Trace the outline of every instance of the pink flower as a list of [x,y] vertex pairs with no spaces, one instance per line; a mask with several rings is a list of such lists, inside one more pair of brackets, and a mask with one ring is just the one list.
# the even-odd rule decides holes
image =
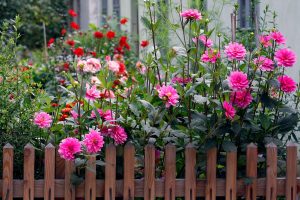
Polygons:
[[[102,109],[97,109],[98,112],[101,118],[106,121],[110,121],[114,120],[114,118],[112,110],[106,110],[104,113]],[[92,111],[91,116],[91,118],[96,118],[96,115],[94,111]]]
[[88,72],[94,73],[98,72],[101,68],[101,65],[99,60],[95,58],[89,58],[86,62],[86,64],[83,70],[83,71]]
[[186,77],[184,78],[175,76],[175,77],[172,78],[172,83],[177,84],[175,83],[182,84],[186,84],[192,81],[192,78],[190,77]]
[[228,78],[230,90],[231,89],[235,91],[243,90],[247,88],[248,88],[248,86],[249,82],[247,78],[247,74],[244,73],[239,71],[235,71],[231,72]]
[[101,82],[98,78],[97,76],[92,76],[91,79],[91,83],[94,85],[100,85],[101,83]]
[[124,129],[124,128],[118,125],[112,128],[112,132],[110,136],[114,139],[115,143],[119,145],[119,144],[123,144],[127,139],[127,134]]
[[224,51],[227,56],[229,60],[235,60],[233,59],[239,60],[243,60],[246,54],[246,50],[244,46],[241,44],[234,42],[235,43],[230,43],[226,46],[225,47],[225,51]]
[[284,36],[278,31],[274,31],[270,33],[270,35],[271,39],[272,39],[278,44],[285,44],[286,41],[285,40]]
[[175,89],[171,86],[166,86],[164,85],[157,90],[159,95],[159,99],[160,98],[165,101],[166,105],[167,109],[168,108],[172,105],[172,106],[176,106],[176,105],[178,102],[179,96],[176,90],[177,89]]
[[98,98],[100,98],[100,90],[99,92],[96,88],[96,85],[94,85],[90,88],[89,84],[87,82],[86,85],[86,99],[93,101]]
[[280,84],[280,88],[283,92],[290,93],[295,92],[297,88],[296,82],[290,77],[286,75],[283,75],[278,77],[278,80]]
[[270,59],[264,56],[259,56],[261,57],[256,58],[252,61],[254,61],[254,65],[255,64],[263,71],[273,71],[274,69],[274,62]]
[[79,115],[76,111],[73,110],[71,111],[70,112],[74,120],[75,119],[76,120],[77,119]]
[[114,72],[119,72],[119,70],[120,66],[118,62],[114,61],[108,61],[108,66],[109,70],[113,71]]
[[84,70],[86,67],[86,61],[82,60],[79,60],[77,63],[77,69],[80,70]]
[[146,68],[142,63],[143,62],[138,61],[136,64],[136,67],[138,71],[142,74],[145,74],[147,69]]
[[111,90],[103,89],[100,93],[100,97],[106,99],[114,99],[115,97],[115,95],[113,91]]
[[41,128],[49,128],[51,125],[52,121],[52,117],[48,114],[46,112],[40,111],[42,112],[35,113],[34,118],[34,124],[35,124]]
[[220,58],[220,53],[218,51],[211,49],[207,49],[209,50],[206,50],[204,54],[201,57],[201,61],[205,63],[211,62],[209,63],[216,63],[217,59]]
[[259,35],[259,40],[262,45],[266,48],[270,47],[271,45],[272,47],[271,38],[269,35],[261,35],[260,37]]
[[250,91],[246,90],[242,90],[244,91],[240,91],[232,92],[230,95],[230,99],[231,103],[235,105],[239,108],[245,109],[243,108],[245,108],[251,103],[253,99],[251,94]]
[[202,18],[202,16],[200,12],[196,9],[189,9],[187,10],[186,10],[180,13],[180,17],[181,16],[189,20],[201,20]]
[[292,50],[285,48],[284,49],[280,49],[275,52],[275,59],[277,62],[278,66],[291,67],[295,64],[296,60],[296,56],[295,54]]
[[224,101],[223,104],[223,110],[224,108],[226,118],[232,120],[234,117],[236,112],[234,108],[231,104],[226,101]]
[[104,140],[102,135],[101,137],[101,133],[95,130],[90,130],[89,133],[84,136],[83,144],[86,146],[86,149],[88,153],[96,153],[100,151],[104,145]]
[[70,137],[68,138],[63,139],[59,145],[59,147],[58,152],[60,156],[61,157],[66,160],[74,160],[75,158],[75,154],[80,153],[81,151],[81,144],[79,140],[75,138]]
[[192,39],[194,43],[197,43],[198,38],[206,47],[211,48],[213,45],[213,41],[210,39],[205,35],[200,35],[197,39],[196,37]]

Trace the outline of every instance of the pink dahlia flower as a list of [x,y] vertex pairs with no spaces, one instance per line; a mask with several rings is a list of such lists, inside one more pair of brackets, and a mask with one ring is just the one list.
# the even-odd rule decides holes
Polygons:
[[88,72],[94,73],[98,72],[101,68],[101,65],[99,60],[95,58],[89,58],[86,62],[86,64],[84,68],[83,67],[83,71]]
[[181,16],[189,20],[201,20],[202,18],[202,16],[200,12],[196,9],[190,9],[186,10],[180,13]]
[[91,88],[87,82],[86,84],[86,99],[93,101],[98,98],[100,98],[100,90],[99,92],[96,88],[96,85],[93,85]]
[[213,41],[210,39],[205,35],[200,35],[198,38],[196,37],[192,39],[194,43],[197,43],[197,40],[200,40],[203,44],[204,45],[209,48],[211,48],[213,45]]
[[119,70],[120,66],[118,62],[114,61],[108,61],[108,66],[109,70],[110,70],[117,73],[118,71],[119,73]]
[[204,54],[201,57],[201,61],[205,63],[216,63],[217,59],[220,58],[220,53],[218,51],[211,49],[207,49],[209,50],[206,50]]
[[106,99],[114,99],[115,97],[115,95],[113,91],[111,90],[103,89],[100,93],[100,97]]
[[259,70],[266,71],[273,71],[274,69],[274,62],[270,59],[264,56],[260,56],[260,57],[254,59],[254,64],[255,64],[261,69]]
[[74,120],[75,119],[76,120],[77,119],[79,115],[76,111],[73,110],[71,111],[70,112]]
[[243,90],[249,87],[249,82],[247,78],[247,74],[244,73],[239,71],[235,71],[231,72],[228,78],[230,90],[231,89],[235,91]]
[[84,144],[88,153],[96,153],[100,151],[104,145],[104,140],[102,135],[101,137],[101,133],[95,130],[90,130],[89,133],[84,136],[83,144]]
[[[113,110],[106,110],[104,113],[102,109],[97,109],[98,112],[101,118],[105,121],[110,121],[114,120],[114,115],[113,117],[114,113],[111,111]],[[96,118],[96,115],[94,111],[92,111],[91,114],[91,118]]]
[[77,154],[81,152],[81,144],[79,140],[75,138],[69,137],[64,139],[60,142],[58,152],[60,156],[61,157],[66,160],[74,160],[75,158],[75,154]]
[[246,54],[246,50],[244,46],[241,44],[234,42],[235,43],[230,43],[226,46],[225,47],[225,51],[224,51],[227,56],[229,60],[235,60],[233,59],[239,60],[243,60]]
[[83,70],[83,72],[86,67],[86,61],[82,60],[79,60],[77,63],[77,69],[79,70]]
[[280,33],[282,32],[276,31],[272,32],[270,34],[271,39],[272,39],[278,44],[285,44],[285,41],[286,43],[284,36]]
[[236,112],[234,108],[231,104],[226,101],[224,101],[223,104],[223,110],[224,108],[226,118],[232,120],[234,117]]
[[233,92],[231,93],[230,98],[231,103],[235,105],[239,108],[245,109],[243,108],[245,108],[252,102],[253,98],[250,92],[251,91],[245,90],[241,91],[239,91]]
[[280,84],[280,88],[283,92],[290,93],[295,92],[297,88],[296,82],[290,77],[286,75],[283,75],[278,77],[278,80]]
[[171,81],[173,82],[171,83],[177,84],[175,83],[182,84],[186,84],[192,81],[192,78],[191,77],[187,77],[183,78],[184,77],[180,77],[174,76],[176,77],[173,77]]
[[166,102],[166,106],[168,109],[171,105],[175,107],[178,102],[179,96],[176,90],[177,89],[175,89],[171,86],[166,86],[164,85],[157,90],[159,95],[159,99],[160,98]]
[[110,137],[114,139],[114,140],[117,145],[122,144],[127,140],[127,134],[124,129],[124,128],[118,125],[112,128],[112,134],[111,132]]
[[271,38],[269,35],[261,35],[260,37],[259,35],[259,40],[262,45],[266,48],[270,47],[271,45],[272,47]]
[[48,128],[50,127],[52,122],[52,118],[51,115],[50,115],[45,112],[41,111],[42,112],[35,113],[34,118],[34,124],[35,124],[41,128]]
[[296,56],[295,54],[292,50],[285,48],[284,49],[280,49],[275,52],[275,59],[277,62],[278,66],[291,67],[295,64],[296,60]]

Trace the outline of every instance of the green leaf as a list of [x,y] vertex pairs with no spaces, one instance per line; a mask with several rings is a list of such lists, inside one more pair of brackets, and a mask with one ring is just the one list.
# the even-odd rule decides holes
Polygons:
[[272,123],[270,118],[268,116],[264,115],[260,115],[259,119],[260,118],[261,125],[264,130],[268,130],[271,124]]
[[148,18],[147,18],[143,16],[141,17],[141,21],[143,24],[147,29],[151,29],[151,23]]
[[71,181],[72,185],[77,186],[81,184],[84,180],[83,177],[80,177],[75,174],[72,174],[70,180],[71,178]]

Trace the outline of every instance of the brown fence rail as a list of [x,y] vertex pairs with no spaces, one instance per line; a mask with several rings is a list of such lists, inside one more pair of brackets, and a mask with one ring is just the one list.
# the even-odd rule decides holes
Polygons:
[[[96,174],[92,171],[96,169],[95,157],[89,158],[89,168],[86,169],[85,182],[75,187],[70,182],[70,178],[74,168],[73,162],[67,161],[57,160],[55,147],[50,144],[45,148],[45,171],[44,180],[35,180],[34,175],[35,149],[29,144],[24,147],[24,180],[13,180],[13,164],[14,148],[9,144],[5,145],[3,149],[3,180],[0,180],[0,196],[4,200],[11,200],[14,198],[22,198],[26,200],[32,200],[35,198],[43,198],[47,200],[54,200],[54,198],[64,198],[67,200],[73,200],[78,197],[90,200],[99,197],[103,197],[108,200],[116,199],[114,197],[122,197],[129,200],[135,197],[142,197],[149,200],[158,197],[163,197],[168,200],[175,199],[175,197],[184,197],[189,200],[198,197],[204,197],[209,200],[214,200],[219,196],[226,197],[226,200],[235,200],[236,197],[243,196],[248,200],[254,200],[258,196],[266,197],[267,200],[275,200],[279,196],[283,196],[290,200],[296,200],[296,195],[299,191],[300,187],[300,178],[297,178],[296,170],[297,166],[297,146],[291,143],[287,145],[287,158],[286,162],[287,166],[286,177],[277,178],[277,149],[276,145],[272,144],[267,145],[266,149],[267,161],[266,178],[257,178],[257,147],[253,144],[247,145],[247,165],[246,169],[247,177],[252,179],[251,183],[246,184],[243,180],[237,180],[237,156],[236,152],[228,152],[226,162],[226,179],[216,179],[217,148],[208,149],[207,156],[206,180],[197,180],[195,167],[196,163],[196,151],[191,144],[185,148],[185,179],[176,179],[176,148],[172,145],[167,145],[165,151],[165,177],[161,179],[155,179],[155,148],[152,144],[145,147],[145,158],[144,179],[135,179],[134,174],[135,147],[131,144],[124,145],[124,180],[116,180],[116,148],[112,143],[106,147],[105,160],[105,180],[96,180]],[[61,170],[57,170],[59,166],[64,166],[64,178],[60,177]]]

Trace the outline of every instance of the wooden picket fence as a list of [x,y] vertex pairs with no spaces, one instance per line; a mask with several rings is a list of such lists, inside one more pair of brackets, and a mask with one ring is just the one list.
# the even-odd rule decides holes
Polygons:
[[278,196],[282,196],[289,200],[296,200],[296,195],[299,190],[297,186],[300,186],[300,180],[297,176],[296,172],[297,164],[297,146],[291,143],[287,145],[287,157],[286,161],[287,167],[286,176],[281,178],[277,178],[277,149],[276,145],[272,144],[267,145],[266,178],[257,178],[257,147],[253,144],[247,145],[247,160],[246,175],[252,180],[249,184],[244,183],[243,179],[237,179],[237,156],[236,152],[228,152],[226,160],[226,179],[220,179],[216,178],[217,149],[213,148],[207,151],[207,157],[206,180],[198,180],[196,177],[196,151],[191,144],[187,145],[185,149],[185,179],[176,179],[176,147],[170,144],[166,145],[165,152],[165,178],[155,179],[155,148],[152,144],[145,147],[144,172],[144,179],[135,179],[135,147],[131,144],[126,144],[124,148],[124,175],[123,180],[116,180],[116,149],[113,144],[107,145],[105,153],[105,180],[96,180],[96,174],[92,170],[96,170],[95,157],[93,157],[88,161],[90,169],[86,169],[85,180],[81,185],[74,187],[70,182],[70,177],[74,169],[74,162],[64,161],[64,178],[57,178],[56,171],[58,167],[55,147],[50,144],[45,148],[45,174],[43,180],[35,180],[34,175],[35,149],[29,144],[24,147],[24,180],[13,180],[13,164],[14,148],[9,144],[5,145],[3,149],[3,180],[0,180],[0,197],[4,200],[11,200],[14,198],[22,198],[26,200],[32,200],[35,198],[43,198],[47,200],[53,200],[56,198],[63,198],[67,200],[73,200],[77,198],[83,198],[89,200],[93,200],[99,197],[104,197],[105,200],[111,200],[117,197],[122,197],[127,200],[137,197],[143,197],[148,200],[158,197],[163,197],[168,200],[175,199],[175,197],[183,197],[189,200],[193,200],[197,197],[204,197],[208,200],[214,200],[218,197],[224,197],[228,200],[236,200],[237,197],[244,197],[248,200],[254,200],[258,196],[264,197],[268,200],[276,200]]

